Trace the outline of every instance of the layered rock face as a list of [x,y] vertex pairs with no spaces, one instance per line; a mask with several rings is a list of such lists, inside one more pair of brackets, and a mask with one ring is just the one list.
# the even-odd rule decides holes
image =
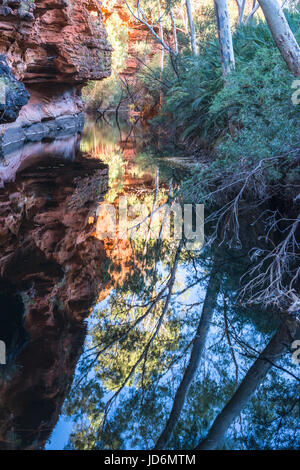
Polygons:
[[0,54],[4,55],[10,68],[16,79],[24,83],[30,94],[30,101],[21,111],[15,125],[20,127],[66,115],[73,115],[83,110],[80,95],[82,86],[89,80],[99,80],[109,76],[111,61],[111,47],[108,43],[100,9],[100,3],[96,0],[0,0]]
[[[0,10],[0,29],[1,33],[0,46],[0,51],[7,56],[8,62],[17,79],[29,85],[45,83],[66,83],[81,84],[87,80],[97,80],[108,76],[110,72],[110,66],[111,48],[107,42],[106,35],[98,2],[93,0],[6,0],[7,5]],[[31,12],[24,16],[20,11],[27,5]]]
[[5,179],[14,179],[0,190],[0,337],[7,345],[7,366],[0,366],[0,449],[37,449],[43,447],[57,421],[62,405],[71,383],[77,361],[82,349],[86,328],[83,320],[88,316],[94,303],[106,287],[103,274],[106,257],[103,242],[94,237],[95,226],[92,222],[98,203],[102,200],[107,186],[108,168],[98,160],[83,158],[78,152],[78,137],[69,138],[44,145],[42,154],[38,143],[32,145],[27,156],[18,167],[18,172],[12,165]]

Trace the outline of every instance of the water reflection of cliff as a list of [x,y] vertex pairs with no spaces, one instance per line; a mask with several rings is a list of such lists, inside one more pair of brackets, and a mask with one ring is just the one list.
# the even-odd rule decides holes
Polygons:
[[131,242],[127,240],[98,239],[98,229],[105,231],[108,220],[97,218],[98,208],[108,202],[117,205],[120,195],[127,195],[130,205],[140,199],[151,207],[154,195],[158,189],[160,201],[164,200],[169,190],[169,174],[162,175],[158,181],[155,163],[149,157],[136,161],[136,152],[140,153],[143,143],[131,130],[106,127],[104,131],[92,122],[87,124],[83,138],[79,136],[24,146],[20,151],[9,155],[0,167],[0,337],[7,347],[7,365],[0,367],[0,449],[36,449],[44,447],[59,417],[62,406],[71,384],[77,362],[81,354],[86,334],[85,322],[96,301],[104,299],[114,287],[122,285],[139,268],[144,270],[144,265],[134,260]]
[[104,287],[103,273],[106,256],[103,247],[103,243],[92,235],[95,229],[92,222],[98,202],[102,200],[107,187],[108,167],[99,160],[83,157],[78,150],[78,137],[47,144],[38,144],[25,148],[17,155],[11,155],[1,172],[2,187],[0,191],[0,338],[5,340],[7,348],[7,364],[0,366],[0,449],[34,449],[43,447],[57,420],[64,400],[71,383],[75,367],[83,345],[85,334],[84,320]]
[[[85,135],[81,143],[82,150],[87,151],[92,158],[100,159],[109,165],[109,188],[106,194],[97,218],[95,237],[102,233],[110,233],[113,222],[105,208],[107,203],[115,206],[117,213],[119,206],[119,198],[123,197],[127,199],[129,212],[132,207],[133,218],[139,215],[134,211],[135,205],[142,204],[147,207],[149,215],[153,207],[153,201],[157,192],[157,204],[167,201],[171,175],[166,168],[158,179],[157,168],[158,164],[149,154],[143,155],[144,141],[144,135],[135,127],[129,127],[125,124],[121,127],[96,124],[92,121],[87,121],[85,128]],[[103,239],[106,256],[110,260],[107,270],[110,280],[108,288],[103,296],[104,298],[113,287],[119,286],[136,274],[141,267],[133,251],[132,241],[120,235],[117,230],[116,236]],[[149,217],[140,229],[148,231]]]

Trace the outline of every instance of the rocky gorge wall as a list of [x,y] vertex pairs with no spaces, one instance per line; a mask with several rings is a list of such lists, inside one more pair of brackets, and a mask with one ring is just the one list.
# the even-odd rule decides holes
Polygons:
[[[97,0],[0,0],[0,53],[8,65],[15,79],[24,84],[30,97],[24,98],[21,110],[17,106],[14,112],[15,118],[19,111],[18,119],[7,119],[4,114],[0,118],[0,139],[4,148],[12,150],[11,145],[28,140],[37,140],[39,134],[43,136],[49,131],[46,125],[42,130],[41,126],[33,132],[26,132],[26,128],[62,117],[78,115],[82,111],[81,92],[82,86],[89,80],[100,80],[109,76],[111,71],[111,47],[108,42],[100,8],[102,4]],[[75,131],[81,126],[81,121],[69,119],[66,127]],[[5,80],[6,99],[15,87],[13,83]],[[24,133],[19,129],[25,129]]]

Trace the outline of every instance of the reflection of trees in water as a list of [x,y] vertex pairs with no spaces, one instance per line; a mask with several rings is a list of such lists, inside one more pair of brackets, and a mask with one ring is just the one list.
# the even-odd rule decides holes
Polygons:
[[[218,412],[226,436],[225,445],[229,448],[287,448],[297,446],[297,435],[294,428],[298,409],[295,372],[288,356],[284,357],[284,351],[290,330],[284,323],[269,341],[280,322],[275,312],[266,313],[253,308],[245,308],[238,303],[237,290],[240,274],[246,268],[243,258],[226,257],[225,251],[218,252],[217,269],[208,250],[201,256],[186,251],[184,245],[180,247],[151,241],[147,249],[147,273],[135,271],[135,275],[116,288],[108,300],[95,311],[94,326],[91,332],[91,341],[81,362],[80,371],[66,409],[80,422],[80,427],[71,437],[71,446],[75,448],[152,448],[156,445],[162,448],[195,448],[208,430]],[[142,259],[144,246],[137,246],[135,260]],[[231,403],[230,415],[225,417],[222,408],[227,402]],[[263,350],[267,360],[256,359]],[[279,360],[280,370],[272,365]],[[218,303],[214,309],[214,303],[218,291]],[[154,270],[158,258],[161,266]],[[265,381],[266,372],[273,366]]]
[[[147,220],[149,237],[130,242],[130,256],[118,262],[113,246],[107,242],[107,254],[112,264],[106,268],[114,289],[110,296],[95,308],[89,342],[79,367],[74,386],[65,408],[78,425],[71,436],[69,447],[78,449],[105,448],[113,449],[132,448],[142,449],[161,448],[180,449],[209,448],[255,449],[298,448],[300,435],[296,430],[296,422],[299,405],[297,368],[293,366],[289,352],[292,342],[300,334],[296,315],[268,302],[268,307],[262,307],[262,303],[247,302],[247,295],[250,291],[252,300],[262,287],[251,284],[252,291],[245,289],[241,299],[241,278],[244,286],[251,281],[251,270],[255,265],[255,258],[247,255],[262,232],[259,214],[253,205],[246,205],[244,197],[240,192],[238,198],[228,203],[220,197],[220,208],[226,202],[225,213],[210,212],[206,229],[214,242],[206,246],[202,253],[188,251],[184,242],[152,239],[150,235],[151,215]],[[127,140],[127,155],[120,172],[112,164],[111,196],[108,200],[117,203],[120,192],[128,197],[130,204],[143,201],[152,215],[159,204],[164,204],[172,192],[170,181],[159,183],[159,172],[148,181],[144,163],[140,166],[132,165],[132,148]],[[280,248],[278,233],[258,242],[260,250],[268,250],[270,242]],[[126,269],[120,276],[117,271],[121,268],[126,263]],[[93,143],[100,156],[107,147],[101,150]],[[122,258],[122,245],[119,240],[115,245],[119,246]],[[233,239],[239,241],[239,246],[233,243],[228,247]],[[110,150],[106,156],[112,162]],[[283,286],[286,281],[283,276],[280,280]],[[153,167],[148,173],[155,175]]]

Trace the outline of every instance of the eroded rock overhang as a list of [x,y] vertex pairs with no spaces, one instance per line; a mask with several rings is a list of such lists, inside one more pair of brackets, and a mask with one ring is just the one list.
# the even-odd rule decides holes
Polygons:
[[[59,132],[75,133],[81,129],[83,121],[81,114],[83,110],[81,95],[81,90],[88,80],[102,80],[111,74],[111,47],[108,42],[100,8],[102,4],[96,0],[0,0],[0,53],[4,56],[15,79],[23,83],[30,95],[28,103],[23,106],[13,122],[0,121],[0,136],[2,153],[14,151],[16,146],[27,141],[36,141]],[[50,122],[58,120],[57,125]]]

